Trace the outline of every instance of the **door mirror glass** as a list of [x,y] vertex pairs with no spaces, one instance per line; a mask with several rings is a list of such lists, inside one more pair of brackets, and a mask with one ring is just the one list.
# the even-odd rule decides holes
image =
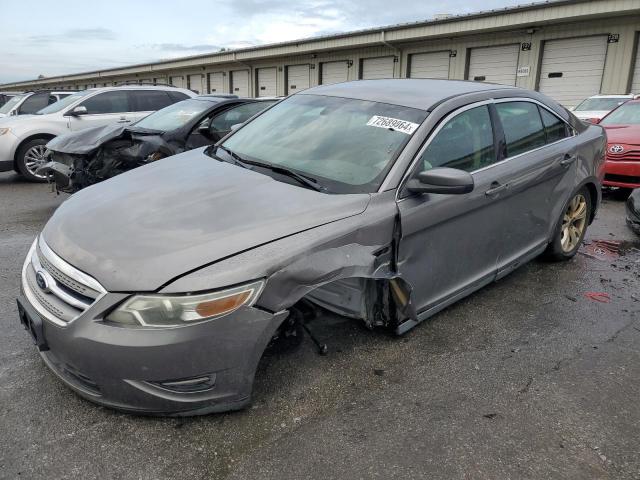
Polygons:
[[72,116],[77,116],[86,115],[88,112],[86,107],[84,106],[79,106],[75,107],[70,113]]
[[474,179],[470,173],[462,170],[442,167],[444,168],[436,168],[419,172],[418,174],[407,183],[407,189],[413,193],[465,194],[471,192],[474,187]]

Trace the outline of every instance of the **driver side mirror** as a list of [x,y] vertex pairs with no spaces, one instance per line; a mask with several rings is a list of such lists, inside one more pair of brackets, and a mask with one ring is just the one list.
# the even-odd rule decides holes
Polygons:
[[457,169],[443,167],[426,170],[420,172],[407,182],[407,189],[413,193],[463,194],[470,193],[474,188],[474,180],[471,174],[465,171]]
[[77,116],[86,115],[88,112],[86,107],[84,106],[78,106],[71,110],[72,111],[68,114],[72,116]]

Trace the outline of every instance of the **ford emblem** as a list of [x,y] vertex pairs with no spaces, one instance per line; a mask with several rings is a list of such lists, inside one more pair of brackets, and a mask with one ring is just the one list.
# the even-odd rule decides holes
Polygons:
[[35,276],[37,285],[41,290],[45,292],[49,292],[50,291],[48,281],[43,271],[38,271]]

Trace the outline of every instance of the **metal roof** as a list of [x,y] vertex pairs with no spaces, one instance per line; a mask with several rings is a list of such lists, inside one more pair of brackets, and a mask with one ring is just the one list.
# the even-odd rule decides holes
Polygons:
[[317,86],[298,93],[298,95],[320,95],[347,98],[384,103],[425,110],[429,110],[435,105],[449,98],[475,92],[503,90],[512,90],[516,87],[485,83],[457,80],[415,79],[381,79],[377,80],[363,80],[359,81]]

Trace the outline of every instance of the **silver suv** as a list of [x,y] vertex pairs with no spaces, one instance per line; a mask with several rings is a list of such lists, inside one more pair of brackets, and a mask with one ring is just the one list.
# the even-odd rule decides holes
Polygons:
[[53,138],[59,135],[92,127],[116,123],[132,123],[155,111],[177,102],[197,95],[189,90],[166,86],[128,86],[89,89],[71,94],[65,98],[44,108],[33,115],[24,115],[8,117],[0,120],[0,172],[14,170],[29,180],[39,182],[46,181],[46,176],[36,173],[37,168],[46,162],[46,144]]
[[6,100],[0,109],[0,118],[18,115],[24,115],[33,114],[46,107],[54,103],[75,93],[75,91],[69,91],[59,92],[46,90],[38,91],[16,94]]

